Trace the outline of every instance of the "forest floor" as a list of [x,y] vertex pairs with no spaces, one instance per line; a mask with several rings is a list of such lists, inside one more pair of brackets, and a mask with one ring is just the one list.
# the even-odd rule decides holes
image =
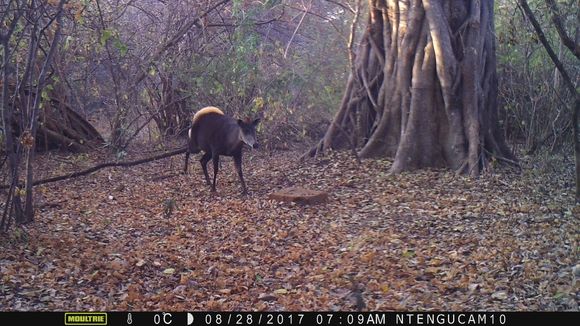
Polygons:
[[[389,175],[390,161],[365,159],[360,166],[348,153],[339,153],[298,164],[295,152],[262,153],[245,152],[244,169],[250,195],[240,196],[240,185],[230,157],[222,160],[216,195],[206,186],[196,157],[191,163],[189,175],[182,175],[183,155],[128,168],[106,168],[87,176],[36,187],[36,222],[14,230],[0,239],[0,310],[149,310],[193,311],[198,310],[380,310],[476,310],[481,311],[578,310],[580,282],[575,283],[573,268],[579,264],[580,207],[574,205],[573,160],[557,156],[538,163],[522,157],[524,169],[520,172],[502,168],[474,179],[443,171],[427,171]],[[90,167],[103,158],[96,154],[68,156],[54,152],[39,156],[39,179]],[[269,201],[268,194],[287,186],[298,186],[330,192],[328,203],[308,206]]]

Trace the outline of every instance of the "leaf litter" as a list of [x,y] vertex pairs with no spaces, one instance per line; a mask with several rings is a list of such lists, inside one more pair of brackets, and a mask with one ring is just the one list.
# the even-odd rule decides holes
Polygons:
[[[188,176],[177,173],[183,163],[181,156],[133,167],[103,170],[88,176],[36,187],[37,221],[21,229],[26,236],[2,238],[0,301],[1,310],[244,310],[460,310],[542,310],[578,310],[579,218],[580,209],[573,204],[573,166],[564,158],[554,159],[548,167],[524,157],[524,171],[516,173],[500,169],[476,179],[436,170],[388,175],[389,160],[364,160],[361,166],[347,153],[335,152],[326,157],[298,164],[295,152],[270,154],[252,152],[245,156],[244,169],[250,195],[240,196],[240,185],[231,160],[224,159],[218,178],[218,194],[211,194],[197,162],[193,163]],[[312,206],[268,201],[269,193],[293,185],[329,192],[329,202]],[[63,172],[57,161],[45,156],[40,172],[45,174]]]

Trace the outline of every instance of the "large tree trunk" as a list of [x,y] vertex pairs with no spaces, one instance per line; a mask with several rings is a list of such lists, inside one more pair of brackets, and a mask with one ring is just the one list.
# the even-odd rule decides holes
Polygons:
[[392,172],[429,167],[444,167],[474,175],[479,174],[491,155],[513,163],[514,157],[506,145],[498,122],[495,41],[493,1],[461,0],[369,0],[368,27],[362,39],[353,75],[349,78],[341,106],[325,136],[309,153],[313,155],[328,148],[335,148],[347,145],[346,133],[354,139],[354,143],[362,145],[359,153],[361,157],[385,156],[394,158]]

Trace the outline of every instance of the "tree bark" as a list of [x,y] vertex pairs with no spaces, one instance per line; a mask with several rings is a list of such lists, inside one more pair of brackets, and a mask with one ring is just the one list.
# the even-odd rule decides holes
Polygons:
[[507,146],[500,129],[497,108],[497,87],[493,1],[464,0],[460,1],[410,0],[369,0],[369,14],[366,31],[360,43],[354,72],[349,78],[340,108],[321,142],[306,154],[315,155],[327,149],[344,147],[347,143],[339,131],[346,130],[357,138],[356,143],[361,145],[359,152],[360,157],[390,157],[395,159],[390,171],[395,172],[425,168],[443,167],[478,176],[492,155],[507,162],[515,162],[515,158]]
[[[29,132],[32,139],[30,146],[26,148],[26,160],[25,199],[24,213],[22,223],[28,223],[32,222],[34,218],[33,195],[33,190],[34,174],[33,165],[35,156],[37,131],[38,131],[38,119],[42,92],[47,83],[46,76],[48,69],[51,64],[54,53],[60,39],[62,22],[62,13],[64,4],[67,0],[60,0],[56,10],[56,29],[49,50],[44,59],[40,73],[37,80],[34,99],[31,110],[29,124]],[[38,49],[36,46],[31,44],[31,49],[33,50],[34,58],[36,58]],[[52,24],[51,20],[44,28],[48,27]],[[36,29],[33,30],[36,34]],[[36,42],[31,42],[37,44]]]
[[7,29],[0,32],[0,40],[2,44],[3,69],[1,69],[2,75],[2,88],[0,105],[0,109],[5,136],[5,147],[8,163],[10,179],[9,189],[0,222],[0,232],[8,230],[13,217],[17,220],[22,219],[22,205],[18,187],[20,186],[19,171],[20,155],[18,146],[13,133],[12,123],[14,108],[10,103],[10,95],[9,82],[12,80],[15,70],[10,59],[14,51],[10,43],[13,34],[24,12],[21,8],[19,3],[14,3],[15,7],[11,8],[12,3],[10,3],[7,9],[13,10],[13,15],[10,24],[7,24]]

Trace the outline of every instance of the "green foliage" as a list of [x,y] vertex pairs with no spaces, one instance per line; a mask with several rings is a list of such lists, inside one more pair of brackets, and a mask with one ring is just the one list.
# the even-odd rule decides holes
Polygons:
[[122,42],[119,38],[115,38],[113,41],[113,46],[120,52],[120,56],[123,57],[127,54],[128,49],[127,45]]
[[216,57],[210,57],[204,54],[194,57],[188,77],[190,83],[195,87],[194,92],[198,94],[202,93],[209,94],[214,102],[213,105],[219,105],[237,113],[248,113],[252,110],[251,104],[258,88],[265,77],[259,69],[260,61],[260,48],[258,42],[258,37],[253,27],[253,12],[242,12],[240,1],[234,1],[234,15],[238,20],[236,29],[231,38],[231,45]]
[[[558,80],[554,65],[537,36],[535,31],[514,1],[498,0],[496,4],[496,24],[499,89],[500,101],[505,113],[503,120],[508,136],[513,143],[524,143],[525,149],[532,150],[541,145],[550,145],[552,149],[565,138],[570,139],[570,128],[566,127],[570,117],[567,103],[570,103],[570,96]],[[567,69],[574,75],[580,73],[576,58],[564,47],[560,44],[560,39],[551,19],[551,14],[544,1],[527,1],[541,26],[548,41]],[[567,1],[557,1],[569,31],[574,31],[575,11]]]
[[109,29],[105,29],[101,34],[100,41],[101,46],[105,46],[108,40],[112,37],[114,32],[113,31]]
[[[258,128],[270,136],[284,141],[289,140],[301,141],[309,137],[318,137],[323,130],[315,131],[329,121],[339,104],[348,73],[347,53],[344,47],[344,40],[333,30],[320,33],[320,28],[332,28],[328,25],[321,25],[315,33],[309,28],[304,28],[289,45],[282,39],[265,37],[257,22],[266,20],[268,11],[280,1],[268,1],[260,5],[248,5],[241,1],[234,1],[232,10],[236,28],[229,35],[227,42],[207,48],[205,52],[196,53],[181,71],[180,79],[184,82],[192,96],[192,102],[189,107],[193,112],[204,106],[212,105],[220,107],[228,113],[239,117],[261,115],[264,123]],[[343,26],[348,31],[348,23]],[[321,22],[314,19],[313,24]],[[308,24],[308,18],[303,24]]]
[[110,42],[114,48],[116,48],[119,52],[121,57],[123,57],[127,54],[128,48],[126,44],[120,40],[119,32],[113,29],[106,29],[102,31],[99,41],[101,46],[104,47],[106,46],[107,42],[111,41]]
[[263,6],[268,9],[269,9],[281,3],[283,1],[279,0],[266,0],[265,2],[264,0]]

